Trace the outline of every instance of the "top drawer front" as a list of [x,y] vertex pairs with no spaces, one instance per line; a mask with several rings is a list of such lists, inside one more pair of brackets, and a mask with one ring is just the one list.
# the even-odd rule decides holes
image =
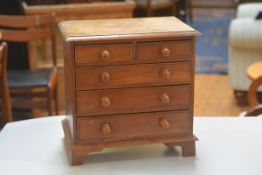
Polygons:
[[92,65],[105,64],[114,63],[121,62],[119,63],[131,61],[132,59],[132,44],[130,43],[122,43],[120,44],[104,44],[84,45],[76,45],[75,50],[75,60],[76,64],[88,64]]
[[185,40],[183,41],[162,42],[149,42],[137,43],[137,60],[139,61],[156,62],[160,62],[179,61],[189,60],[191,59],[193,54],[193,50],[192,41],[190,40]]

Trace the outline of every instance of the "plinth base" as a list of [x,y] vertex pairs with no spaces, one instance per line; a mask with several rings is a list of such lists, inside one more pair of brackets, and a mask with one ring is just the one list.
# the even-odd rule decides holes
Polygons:
[[77,145],[73,144],[73,139],[66,120],[62,120],[62,124],[65,136],[64,139],[65,148],[68,155],[68,158],[71,165],[82,165],[84,162],[84,157],[88,155],[88,153],[92,152],[96,152],[100,151],[105,148],[119,147],[136,145],[149,144],[164,144],[169,147],[178,146],[182,147],[182,155],[185,156],[195,156],[195,142],[197,139],[194,135],[190,136],[182,137],[166,137],[145,139],[133,140],[123,141],[113,142],[99,143],[93,144]]

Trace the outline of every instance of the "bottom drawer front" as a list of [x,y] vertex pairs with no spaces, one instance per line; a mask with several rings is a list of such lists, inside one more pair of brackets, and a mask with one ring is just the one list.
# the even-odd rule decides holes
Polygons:
[[190,133],[192,124],[192,117],[190,111],[182,111],[176,112],[162,112],[141,114],[123,115],[112,116],[102,117],[82,118],[78,118],[77,123],[77,127],[78,137],[79,143],[89,143],[108,142],[124,140],[132,139],[147,138],[157,137],[164,136],[172,136],[175,134],[185,134]]

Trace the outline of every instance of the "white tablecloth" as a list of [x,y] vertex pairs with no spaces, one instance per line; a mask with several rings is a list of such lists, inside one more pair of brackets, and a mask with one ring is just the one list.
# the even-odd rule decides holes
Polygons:
[[113,149],[106,149],[102,152],[90,154],[86,158],[85,165],[72,167],[68,163],[63,144],[63,131],[60,123],[63,117],[46,117],[48,118],[35,119],[19,122],[9,123],[0,133],[0,175],[88,175],[134,175],[138,174],[145,175],[164,175],[168,174],[177,175],[262,175],[262,118],[217,117],[195,117],[194,132],[199,139],[196,145],[196,157],[180,157],[180,151],[168,151],[164,145],[149,145],[129,147]]

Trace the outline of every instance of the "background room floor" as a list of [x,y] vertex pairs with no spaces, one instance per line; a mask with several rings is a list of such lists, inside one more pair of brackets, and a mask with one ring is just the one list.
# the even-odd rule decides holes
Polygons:
[[247,107],[241,107],[236,105],[236,103],[232,89],[229,84],[228,76],[227,75],[205,74],[196,74],[195,79],[195,86],[194,115],[197,116],[238,116],[241,112],[245,111],[249,108]]

